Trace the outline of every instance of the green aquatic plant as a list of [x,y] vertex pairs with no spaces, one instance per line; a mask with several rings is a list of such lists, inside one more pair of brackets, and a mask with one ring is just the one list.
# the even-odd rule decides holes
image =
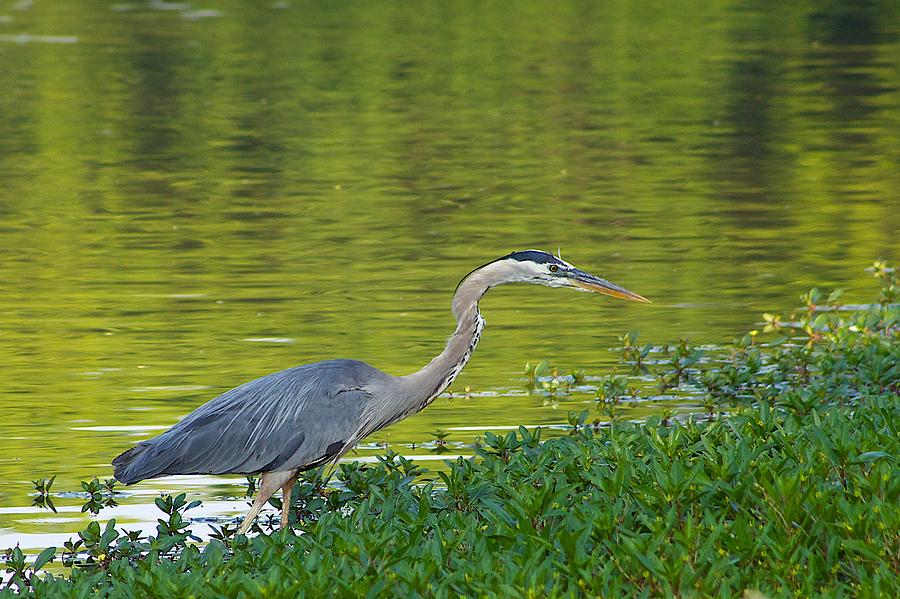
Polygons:
[[247,486],[244,497],[250,497],[256,492],[258,480],[257,476],[247,475],[246,479]]
[[[896,579],[899,484],[896,479],[897,439],[873,452],[870,443],[900,416],[896,403],[877,396],[865,402],[869,414],[837,408],[819,409],[819,419],[800,418],[769,403],[744,409],[727,419],[705,424],[672,422],[666,429],[627,424],[599,431],[584,427],[575,435],[545,440],[528,430],[490,436],[478,460],[457,459],[438,475],[438,483],[415,484],[423,474],[409,475],[396,463],[359,467],[342,509],[324,510],[318,519],[305,523],[302,535],[292,531],[235,540],[230,548],[215,540],[202,549],[191,544],[178,555],[120,558],[113,538],[106,551],[102,568],[76,570],[69,579],[50,577],[35,580],[34,592],[52,594],[73,587],[112,595],[128,593],[222,595],[286,596],[301,591],[337,587],[347,593],[456,595],[487,594],[502,588],[516,596],[543,591],[547,596],[594,595],[736,595],[751,587],[770,595],[832,594],[890,596]],[[96,546],[99,526],[93,529],[91,540]]]
[[896,268],[888,266],[886,262],[882,260],[877,260],[868,270],[876,278],[880,280],[881,286],[879,299],[879,303],[885,306],[900,301],[900,285],[898,285],[898,280]]
[[628,398],[635,401],[638,397],[638,391],[631,387],[627,377],[618,375],[609,375],[601,378],[595,392],[595,399],[598,411],[613,421],[617,419],[619,414],[619,408],[623,399]]
[[432,453],[445,453],[449,452],[447,439],[451,433],[439,429],[430,434],[434,439],[433,444]]
[[541,378],[549,375],[551,368],[549,364],[545,359],[534,364],[530,362],[526,363],[524,372],[526,379],[526,387],[529,389],[533,389],[539,387]]
[[600,380],[595,393],[596,399],[601,402],[612,402],[631,394],[631,392],[627,378],[623,376],[609,375],[604,377]]
[[646,363],[647,358],[652,351],[652,347],[649,343],[639,347],[637,341],[639,333],[635,331],[628,331],[618,338],[623,348],[622,361],[631,365],[632,370],[632,374],[636,375],[649,373],[649,369]]
[[572,386],[582,386],[586,384],[586,374],[584,369],[571,369],[569,375],[571,382]]
[[671,370],[666,373],[668,376],[673,377],[676,385],[680,383],[689,381],[697,372],[696,367],[703,358],[704,354],[703,350],[689,344],[687,340],[682,338],[674,347],[668,355]]
[[583,370],[572,369],[569,375],[563,375],[558,367],[550,365],[545,359],[534,364],[530,362],[526,363],[525,370],[526,381],[525,388],[531,394],[537,391],[543,396],[543,406],[558,407],[560,398],[568,397],[572,391],[572,387],[585,384],[585,374]]
[[569,394],[570,390],[570,383],[567,379],[560,377],[558,371],[555,371],[551,378],[542,382],[541,385],[543,390],[551,397],[555,397]]
[[6,567],[5,571],[7,575],[3,590],[21,594],[32,587],[32,583],[41,569],[55,559],[56,547],[49,547],[41,551],[30,564],[25,555],[19,547],[6,549],[3,556]]
[[32,505],[36,507],[50,509],[52,512],[57,513],[51,494],[51,488],[56,477],[54,474],[53,476],[41,478],[32,481],[36,494],[33,500]]
[[103,508],[110,507],[114,507],[118,504],[114,497],[116,483],[115,479],[107,479],[102,483],[96,477],[90,481],[82,481],[81,485],[83,492],[87,494],[88,498],[81,508],[81,512],[89,512],[93,514],[98,514]]

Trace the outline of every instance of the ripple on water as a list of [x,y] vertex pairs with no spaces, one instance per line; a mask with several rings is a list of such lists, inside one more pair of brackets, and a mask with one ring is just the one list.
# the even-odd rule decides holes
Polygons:
[[142,432],[167,429],[171,426],[161,425],[109,425],[105,426],[70,427],[70,430],[101,432]]
[[129,389],[130,392],[139,393],[164,392],[174,391],[178,392],[191,391],[198,391],[210,389],[210,386],[202,385],[170,385],[166,386],[153,386],[137,387]]
[[221,17],[223,13],[219,10],[213,9],[199,9],[182,12],[182,18],[186,20],[197,20]]
[[19,33],[21,34],[0,34],[0,42],[14,43],[19,44],[39,43],[54,44],[75,44],[79,42],[79,37],[73,36],[33,35],[35,34]]

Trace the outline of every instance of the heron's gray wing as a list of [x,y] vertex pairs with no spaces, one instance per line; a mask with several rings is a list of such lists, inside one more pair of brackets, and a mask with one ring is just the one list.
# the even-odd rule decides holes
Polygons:
[[366,383],[383,374],[364,363],[346,360],[336,360],[302,366],[265,376],[228,391],[194,411],[165,433],[142,443],[117,458],[114,462],[116,479],[129,484],[147,478],[177,474],[201,474],[252,473],[314,467],[342,452],[358,430],[362,412],[370,397],[365,388]]

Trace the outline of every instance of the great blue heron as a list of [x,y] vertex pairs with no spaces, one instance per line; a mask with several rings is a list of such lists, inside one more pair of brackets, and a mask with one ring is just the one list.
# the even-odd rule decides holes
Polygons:
[[460,281],[452,300],[452,311],[458,323],[444,350],[419,371],[406,376],[394,377],[360,361],[341,359],[302,365],[258,378],[230,390],[201,406],[164,433],[136,445],[113,460],[115,478],[126,484],[161,476],[181,474],[262,474],[258,494],[238,531],[245,534],[264,505],[279,488],[283,491],[281,527],[287,526],[292,488],[300,472],[335,462],[366,436],[425,408],[450,385],[468,361],[486,324],[478,309],[478,302],[491,287],[518,282],[596,292],[632,301],[649,302],[645,298],[577,268],[558,257],[535,249],[511,253],[473,270]]

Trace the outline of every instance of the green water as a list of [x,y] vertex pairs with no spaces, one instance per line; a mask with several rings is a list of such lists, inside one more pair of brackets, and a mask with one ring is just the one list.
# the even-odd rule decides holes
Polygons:
[[[726,340],[754,325],[762,311],[789,310],[810,286],[845,287],[849,303],[873,295],[859,272],[878,256],[897,261],[900,226],[900,9],[893,3],[635,2],[292,2],[128,3],[6,0],[0,4],[0,370],[3,415],[0,427],[0,545],[42,546],[84,526],[78,498],[58,498],[59,516],[29,508],[30,479],[57,474],[56,491],[72,490],[80,479],[111,476],[110,459],[231,386],[275,370],[325,358],[352,356],[396,375],[416,370],[438,352],[453,326],[449,297],[463,273],[513,249],[561,249],[564,258],[654,300],[651,307],[548,288],[507,286],[493,291],[481,303],[489,328],[449,398],[369,439],[408,455],[429,455],[420,445],[441,427],[458,443],[506,426],[565,423],[568,409],[582,409],[590,394],[576,394],[554,406],[524,393],[523,364],[542,359],[600,376],[617,369],[616,337],[630,328],[656,343],[685,337],[708,345]],[[152,481],[135,486],[112,514],[133,528],[154,520],[150,497],[184,488],[206,501],[209,517],[241,511],[239,480],[192,477]],[[633,411],[639,418],[668,400],[659,398]]]

